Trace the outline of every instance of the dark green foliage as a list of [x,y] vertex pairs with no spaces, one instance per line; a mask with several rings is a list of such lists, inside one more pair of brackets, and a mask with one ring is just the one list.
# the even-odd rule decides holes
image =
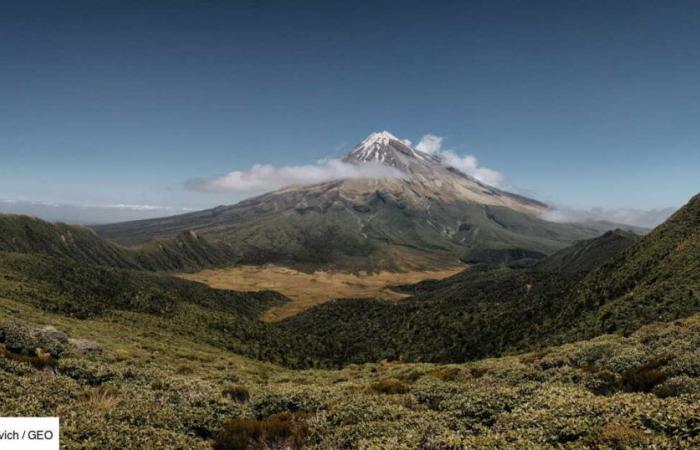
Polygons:
[[613,231],[609,231],[598,238],[578,242],[559,251],[539,262],[534,266],[534,270],[554,272],[588,272],[606,262],[617,257],[626,249],[641,238],[637,235],[628,231],[618,229]]
[[26,301],[46,310],[82,318],[98,315],[110,310],[119,309],[159,314],[172,314],[180,303],[186,302],[241,313],[249,317],[256,316],[270,306],[283,303],[286,299],[281,295],[269,292],[247,293],[211,289],[201,284],[184,280],[167,275],[77,264],[65,258],[9,253],[0,253],[0,295]]
[[464,272],[447,280],[435,282],[417,288],[414,297],[397,303],[363,299],[341,300],[324,304],[283,321],[280,325],[289,332],[298,331],[316,338],[326,346],[323,356],[336,361],[338,365],[386,359],[393,360],[436,362],[459,362],[531,347],[546,336],[542,330],[542,324],[556,314],[557,301],[565,296],[578,278],[573,275],[555,275],[537,272],[517,271],[505,268],[482,268]]
[[594,270],[580,283],[561,313],[573,321],[569,330],[560,332],[564,339],[584,339],[602,333],[629,333],[644,324],[659,321],[670,321],[692,314],[700,309],[700,195],[698,195],[663,224],[628,248],[618,256]]

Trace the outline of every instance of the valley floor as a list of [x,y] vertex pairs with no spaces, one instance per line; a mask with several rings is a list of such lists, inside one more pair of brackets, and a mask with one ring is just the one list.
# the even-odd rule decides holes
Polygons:
[[340,370],[291,370],[241,357],[162,324],[168,319],[134,312],[110,312],[96,319],[79,320],[51,314],[8,299],[0,299],[0,322],[6,340],[16,321],[35,327],[52,326],[72,337],[95,341],[102,351],[82,351],[71,346],[59,359],[56,371],[39,370],[24,362],[0,357],[0,416],[61,416],[62,448],[107,449],[156,448],[260,448],[303,447],[325,449],[364,448],[698,448],[700,438],[700,315],[672,323],[646,326],[630,336],[608,335],[543,351],[454,365],[387,363],[352,365]]
[[273,307],[266,311],[261,318],[267,321],[275,321],[282,320],[314,306],[338,298],[382,298],[388,300],[398,300],[408,296],[391,290],[392,286],[417,283],[426,280],[446,278],[464,270],[464,266],[450,269],[431,271],[391,272],[384,271],[370,274],[359,273],[320,271],[307,273],[284,267],[272,265],[264,266],[239,266],[223,269],[209,269],[192,274],[180,274],[181,278],[204,283],[214,288],[241,291],[273,290],[281,293],[293,301],[284,305]]

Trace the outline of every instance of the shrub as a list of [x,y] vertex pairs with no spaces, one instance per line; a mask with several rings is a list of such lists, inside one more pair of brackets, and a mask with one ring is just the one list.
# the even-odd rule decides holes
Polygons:
[[37,341],[27,327],[14,323],[9,323],[2,326],[2,330],[0,333],[0,342],[4,343],[7,350],[14,353],[32,354],[37,346]]
[[251,419],[233,419],[225,424],[221,430],[215,434],[213,448],[216,450],[246,450],[252,442],[259,440],[262,434],[262,428],[259,421]]
[[178,366],[175,372],[180,375],[189,375],[193,373],[194,373],[194,369],[189,365],[184,364],[179,366]]
[[613,344],[604,342],[592,342],[585,342],[577,351],[569,356],[569,365],[573,367],[584,367],[593,365],[615,353],[615,348]]
[[27,326],[11,322],[0,326],[0,340],[10,352],[32,356],[38,356],[37,349],[41,349],[56,359],[60,357],[65,351],[63,344],[58,340],[47,333],[42,331],[38,331]]
[[413,369],[408,369],[410,370],[405,370],[395,375],[397,379],[411,383],[416,381],[424,375],[420,371]]
[[28,355],[21,353],[17,353],[6,350],[3,344],[0,344],[0,356],[4,356],[6,358],[17,362],[29,364],[38,370],[42,370],[49,369],[55,372],[57,369],[58,364],[57,360],[47,353],[41,353],[32,355]]
[[669,371],[673,374],[679,375],[683,374],[694,377],[700,377],[700,350],[697,350],[685,353],[678,355],[674,359],[669,365]]
[[592,435],[593,447],[598,447],[618,449],[635,448],[642,448],[649,438],[643,432],[626,424],[615,423],[611,423],[604,426],[599,433]]
[[233,400],[237,402],[241,403],[245,402],[249,400],[250,396],[248,389],[243,386],[236,385],[232,385],[225,388],[222,392],[224,396]]
[[520,362],[524,364],[533,364],[539,361],[549,353],[549,351],[539,351],[541,352],[537,352],[526,355],[520,358]]
[[410,390],[404,383],[399,380],[391,378],[393,379],[386,379],[375,382],[369,387],[374,391],[379,393],[388,394],[402,394],[406,393]]
[[61,360],[62,364],[60,371],[62,375],[69,377],[82,384],[93,386],[98,386],[108,381],[118,378],[119,374],[111,365],[95,364],[82,359],[69,358]]
[[623,389],[628,392],[651,392],[654,387],[664,382],[668,377],[662,367],[666,361],[663,359],[655,358],[641,366],[633,367],[626,370],[622,373],[621,382]]
[[282,444],[290,445],[294,448],[301,448],[309,432],[308,427],[305,422],[303,415],[299,414],[281,413],[270,417],[262,422],[263,436],[265,443],[272,447]]
[[154,380],[151,384],[150,386],[152,390],[164,390],[168,388],[168,386],[164,381],[160,380]]
[[61,357],[64,353],[65,349],[62,343],[57,340],[43,334],[38,336],[37,341],[37,347],[41,348],[51,355],[53,358],[57,359]]
[[488,371],[488,369],[484,368],[477,367],[474,367],[470,368],[470,373],[473,378],[480,378],[485,375]]
[[436,369],[428,372],[429,375],[443,381],[454,381],[458,377],[460,373],[460,369],[456,367],[446,367],[442,368]]
[[305,422],[303,414],[282,413],[271,416],[264,420],[244,419],[234,419],[226,423],[220,431],[215,435],[213,449],[218,450],[244,450],[255,445],[265,448],[286,448],[297,449],[302,448],[309,433],[309,429]]
[[677,377],[669,378],[664,383],[657,386],[653,389],[653,393],[660,398],[676,397],[685,394],[700,392],[700,381],[696,378],[685,376],[679,376]]
[[291,413],[300,412],[312,412],[324,409],[327,406],[311,396],[307,393],[295,393],[286,395],[276,394],[269,394],[257,399],[252,406],[256,418],[261,419],[280,413],[291,412]]
[[620,391],[621,387],[620,379],[618,375],[606,369],[603,369],[598,366],[589,366],[581,368],[583,372],[591,376],[585,380],[584,385],[593,393],[597,395],[610,395]]

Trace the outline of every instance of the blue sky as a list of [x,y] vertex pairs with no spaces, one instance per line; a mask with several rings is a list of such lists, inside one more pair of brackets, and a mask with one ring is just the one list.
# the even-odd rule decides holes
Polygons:
[[[386,130],[416,143],[425,133],[443,137],[443,145],[461,155],[476,155],[480,164],[503,174],[512,188],[544,200],[576,208],[660,208],[681,205],[700,188],[700,5],[696,2],[623,1],[345,2],[309,2],[149,1],[74,1],[68,2],[3,2],[0,6],[0,195],[0,210],[15,210],[18,204],[70,204],[74,210],[86,205],[146,216],[235,202],[251,193],[192,191],[186,181],[250,168],[255,164],[300,165],[338,156],[373,131]],[[77,221],[96,220],[86,211]]]

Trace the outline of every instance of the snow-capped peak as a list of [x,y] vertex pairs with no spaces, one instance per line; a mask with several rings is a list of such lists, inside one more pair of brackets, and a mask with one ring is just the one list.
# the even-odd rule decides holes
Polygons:
[[[353,163],[372,163],[386,165],[396,168],[405,173],[413,173],[417,171],[425,171],[430,166],[434,166],[440,162],[432,156],[414,149],[410,146],[410,142],[399,138],[387,131],[373,132],[344,157],[342,161]],[[419,170],[419,166],[424,166],[420,169]]]
[[406,141],[400,139],[388,131],[373,132],[359,144],[352,152],[356,159],[362,162],[369,162],[373,161],[381,163],[385,161],[386,156],[386,149],[392,141],[400,142],[405,145]]
[[384,145],[388,144],[390,140],[402,141],[388,131],[381,131],[372,133],[360,143],[358,147],[369,147],[379,145]]

